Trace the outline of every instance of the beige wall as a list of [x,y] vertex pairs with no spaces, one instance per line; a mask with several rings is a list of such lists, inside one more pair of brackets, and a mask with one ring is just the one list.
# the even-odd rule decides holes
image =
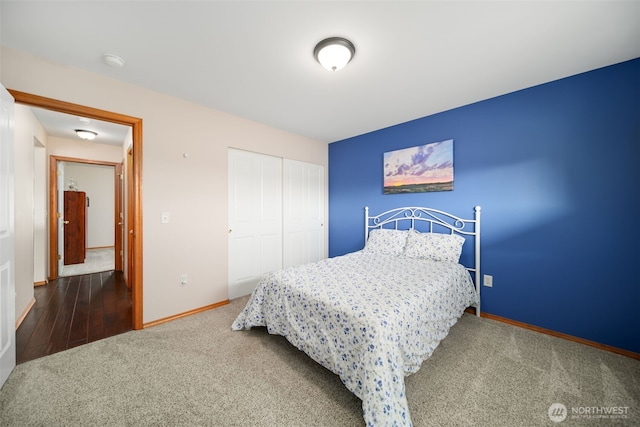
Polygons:
[[[33,282],[39,285],[46,284],[48,277],[48,253],[49,251],[48,242],[48,166],[46,148],[42,142],[36,137],[34,140],[34,220],[33,228],[34,236],[34,263]],[[40,133],[44,134],[43,128]]]
[[47,138],[44,130],[30,110],[22,106],[15,106],[14,146],[15,174],[15,279],[16,304],[15,311],[16,320],[22,316],[34,297],[35,252],[34,239],[36,227],[34,198],[35,190],[35,176],[34,169],[36,140],[42,144],[46,144]]
[[[195,309],[227,299],[227,148],[233,147],[327,166],[328,158],[327,144],[194,104],[94,74],[44,61],[2,46],[0,81],[8,88],[141,118],[143,122],[143,319],[145,323]],[[189,285],[179,287],[179,276],[184,273],[189,274]],[[170,212],[170,224],[161,224],[161,212]]]
[[113,145],[100,144],[89,141],[71,140],[71,139],[49,136],[48,139],[47,154],[62,157],[66,157],[117,163],[121,162],[123,157],[121,148]]

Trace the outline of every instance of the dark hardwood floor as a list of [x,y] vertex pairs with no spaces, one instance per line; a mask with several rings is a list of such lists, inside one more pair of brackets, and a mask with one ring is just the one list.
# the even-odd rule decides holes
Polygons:
[[16,331],[17,364],[65,350],[74,347],[132,330],[132,313],[131,290],[126,286],[121,272],[107,272],[59,278],[45,285],[34,288],[35,303]]

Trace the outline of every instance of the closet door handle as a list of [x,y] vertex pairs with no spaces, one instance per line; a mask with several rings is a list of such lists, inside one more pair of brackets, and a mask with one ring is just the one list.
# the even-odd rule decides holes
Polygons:
[[67,220],[63,221],[63,224],[69,224],[69,222],[70,221]]

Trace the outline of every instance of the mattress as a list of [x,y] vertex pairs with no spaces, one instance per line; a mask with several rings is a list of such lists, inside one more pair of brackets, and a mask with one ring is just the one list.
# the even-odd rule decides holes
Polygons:
[[242,311],[232,325],[232,329],[239,330],[261,326],[266,327],[269,333],[284,336],[291,343],[319,363],[339,376],[346,387],[362,400],[365,423],[371,426],[412,425],[405,390],[404,377],[418,371],[423,361],[429,357],[467,307],[477,302],[478,297],[468,271],[463,265],[453,262],[411,258],[358,251],[350,254],[273,272],[261,280]]

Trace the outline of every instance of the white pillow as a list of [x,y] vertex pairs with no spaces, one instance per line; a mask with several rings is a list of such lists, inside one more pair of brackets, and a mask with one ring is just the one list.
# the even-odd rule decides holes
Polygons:
[[374,229],[370,231],[365,247],[362,251],[369,253],[374,253],[392,255],[398,256],[402,254],[409,234],[408,230],[384,229]]
[[465,240],[462,236],[455,234],[427,233],[422,233],[412,230],[408,235],[404,253],[405,256],[411,258],[420,258],[441,261],[459,262],[460,257]]

